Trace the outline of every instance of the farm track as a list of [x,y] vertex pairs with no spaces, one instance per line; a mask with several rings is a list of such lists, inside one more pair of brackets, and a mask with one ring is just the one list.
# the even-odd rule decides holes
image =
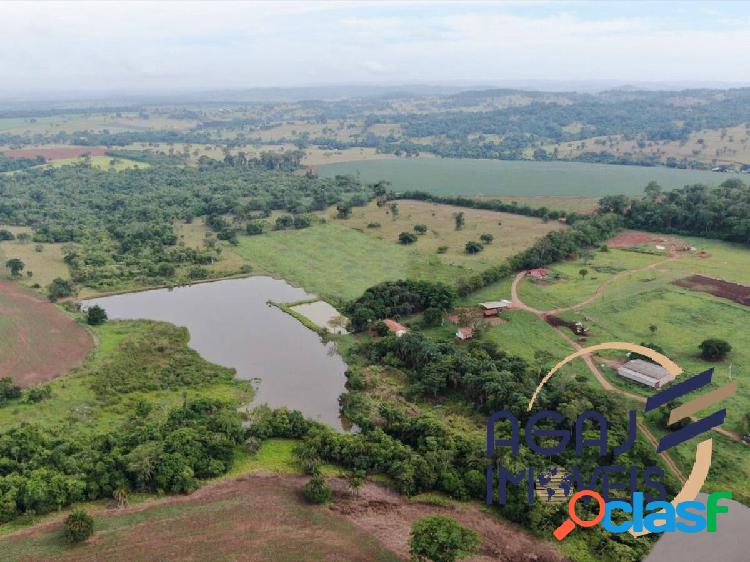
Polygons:
[[[642,271],[655,269],[666,263],[678,260],[680,256],[673,252],[668,259],[662,260],[637,269],[622,272],[615,275],[600,286],[592,296],[570,307],[558,308],[548,311],[542,311],[525,304],[518,295],[518,286],[526,275],[525,271],[517,274],[512,284],[511,291],[513,307],[530,312],[546,322],[546,316],[579,309],[592,303],[601,298],[609,285],[616,281],[628,276]],[[609,392],[615,392],[629,399],[645,403],[647,398],[618,388],[608,381],[596,365],[591,355],[584,355],[583,359],[592,374],[603,389]],[[661,458],[676,478],[684,483],[687,479],[667,452],[660,453]],[[646,439],[656,448],[658,440],[648,428],[639,419],[637,426]],[[558,326],[553,326],[557,333],[571,345],[577,352],[583,347],[567,334]],[[735,441],[742,443],[741,436],[719,427],[713,429],[718,433]],[[690,418],[694,421],[698,419],[695,417]]]

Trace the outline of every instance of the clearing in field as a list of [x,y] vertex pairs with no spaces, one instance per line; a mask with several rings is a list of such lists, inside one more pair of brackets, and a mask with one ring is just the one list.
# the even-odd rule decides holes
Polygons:
[[428,256],[418,248],[382,241],[342,225],[328,223],[300,230],[277,231],[255,236],[241,236],[235,251],[252,265],[254,273],[263,273],[282,278],[324,298],[335,304],[358,297],[366,289],[382,281],[411,278],[446,282],[450,284],[470,273],[465,269],[442,263],[437,256]]
[[204,250],[207,244],[217,244],[221,249],[221,253],[215,262],[206,266],[213,274],[227,276],[241,273],[242,267],[247,265],[246,261],[232,250],[232,246],[218,242],[213,231],[206,226],[203,220],[196,218],[190,223],[175,223],[174,228],[179,240],[178,244],[183,244],[187,247],[193,248],[199,250]]
[[674,281],[675,285],[688,288],[697,291],[705,292],[721,298],[728,299],[746,306],[750,306],[750,287],[736,283],[729,282],[700,275],[692,275],[688,277]]
[[[0,276],[6,274],[5,264],[8,259],[19,258],[26,265],[18,282],[27,286],[38,285],[43,288],[50,284],[54,278],[68,279],[70,275],[67,264],[63,260],[63,244],[57,243],[37,243],[30,241],[23,241],[13,240],[0,242]],[[31,236],[33,230],[26,227],[0,226],[0,229],[10,230],[14,235],[25,233]],[[27,275],[31,271],[31,276]]]
[[[544,223],[541,219],[512,214],[465,208],[419,201],[399,200],[379,207],[374,201],[365,207],[354,209],[349,219],[335,219],[335,211],[329,211],[327,219],[360,231],[391,244],[397,244],[400,232],[415,233],[414,226],[424,224],[427,228],[426,233],[418,236],[418,241],[410,246],[425,254],[436,255],[444,263],[479,270],[492,266],[532,245],[534,241],[551,231],[566,227],[555,221]],[[477,254],[469,255],[465,253],[465,244],[470,241],[481,242],[480,236],[485,233],[494,236],[492,242],[484,245],[484,249]],[[461,230],[455,230],[455,213],[463,213],[465,224]],[[397,204],[398,213],[394,216],[390,209],[391,204]],[[444,252],[438,253],[440,247],[445,247]]]
[[24,289],[14,282],[0,280],[0,376],[10,376],[17,385],[26,387],[48,380],[65,373],[83,362],[94,344],[93,339],[90,333],[63,313],[60,309],[35,294]]

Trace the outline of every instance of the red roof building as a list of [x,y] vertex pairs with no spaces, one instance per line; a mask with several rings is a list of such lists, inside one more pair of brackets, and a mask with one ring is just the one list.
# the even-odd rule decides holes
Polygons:
[[384,319],[383,322],[389,330],[393,333],[398,337],[400,337],[408,332],[408,328],[407,328],[396,321],[391,319]]
[[548,276],[550,273],[549,271],[543,268],[539,268],[533,269],[527,271],[527,276],[537,279],[542,279]]

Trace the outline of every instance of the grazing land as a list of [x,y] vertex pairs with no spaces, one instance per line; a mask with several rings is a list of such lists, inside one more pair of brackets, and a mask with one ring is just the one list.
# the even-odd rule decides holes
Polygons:
[[442,195],[473,195],[496,196],[512,195],[557,196],[592,196],[612,194],[638,195],[652,179],[666,189],[676,188],[693,183],[716,185],[727,179],[728,175],[705,171],[672,169],[659,167],[624,166],[570,162],[505,161],[440,158],[416,158],[363,161],[320,166],[319,175],[326,177],[349,174],[354,175],[364,182],[389,181],[395,191],[420,190]]
[[68,159],[81,157],[87,154],[91,156],[105,156],[107,149],[104,147],[90,146],[79,146],[60,145],[56,146],[45,146],[29,148],[13,149],[4,150],[0,148],[0,153],[9,158],[33,158],[38,156],[42,156],[49,161],[53,160]]
[[428,255],[417,248],[402,246],[395,242],[378,240],[341,224],[323,224],[300,230],[272,232],[258,236],[240,236],[235,252],[252,264],[254,273],[264,273],[283,278],[335,303],[355,298],[372,285],[383,281],[407,278],[414,279],[442,280],[451,283],[468,273],[461,268],[445,264],[436,257]]
[[82,363],[93,346],[93,339],[86,329],[64,314],[59,308],[13,282],[0,280],[0,376],[10,376],[17,385],[25,387],[47,381],[65,373]]
[[[38,243],[30,241],[11,240],[0,242],[0,265],[2,265],[2,274],[6,274],[5,264],[7,260],[15,258],[21,259],[25,267],[18,282],[26,286],[38,285],[44,289],[53,279],[58,278],[68,279],[70,275],[68,267],[63,260],[63,243]],[[21,233],[32,234],[32,229],[25,227],[0,226],[0,228],[10,231],[16,236]],[[27,272],[33,273],[30,277]]]
[[[353,209],[351,218],[343,220],[335,220],[335,211],[328,212],[327,219],[352,228],[389,243],[397,243],[400,232],[414,232],[415,225],[425,225],[428,229],[426,233],[418,237],[418,241],[411,246],[426,254],[436,254],[439,247],[446,246],[445,252],[438,255],[441,261],[448,264],[479,270],[498,264],[502,260],[527,248],[537,239],[553,230],[565,227],[556,221],[544,222],[540,219],[505,213],[464,208],[418,201],[400,200],[395,202],[399,212],[394,216],[388,204],[380,207],[374,201],[365,207]],[[492,235],[495,239],[476,255],[466,255],[465,246],[468,241],[480,241],[480,236],[486,233]],[[455,213],[464,213],[465,225],[459,230],[455,230]],[[367,225],[380,225],[374,228]]]

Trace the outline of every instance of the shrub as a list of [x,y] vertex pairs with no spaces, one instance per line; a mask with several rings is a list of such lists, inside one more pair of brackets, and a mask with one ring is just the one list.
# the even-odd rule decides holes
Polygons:
[[416,233],[420,235],[422,235],[426,233],[428,228],[426,225],[422,224],[418,224],[413,227],[413,228]]
[[423,321],[426,326],[439,326],[442,322],[443,312],[441,309],[434,307],[426,308],[423,315]]
[[487,245],[491,244],[494,239],[493,235],[488,233],[484,233],[480,235],[480,240],[486,245]]
[[71,282],[60,278],[55,278],[48,287],[48,297],[50,301],[55,302],[61,298],[69,297],[75,294],[75,289]]
[[440,516],[431,516],[418,520],[413,524],[410,544],[412,560],[416,562],[430,561],[435,562],[451,562],[470,555],[476,552],[481,542],[479,535],[474,531],[463,527],[451,518]]
[[76,510],[67,517],[64,523],[64,533],[66,540],[70,543],[79,543],[84,541],[90,537],[93,533],[94,527],[93,519],[84,510]]
[[97,305],[95,305],[87,309],[86,316],[87,323],[90,325],[100,325],[104,323],[107,319],[107,315],[105,310]]
[[260,222],[249,222],[246,226],[246,235],[260,235],[263,231],[263,224]]
[[413,243],[417,241],[417,237],[415,234],[408,232],[401,232],[399,235],[399,242],[404,245],[408,245]]
[[303,494],[306,500],[312,503],[320,504],[325,503],[330,500],[331,494],[331,488],[325,480],[320,474],[314,474],[305,486],[303,490]]
[[382,225],[378,222],[370,222],[372,223],[368,223],[367,228],[370,229],[374,229],[382,227],[380,226]]
[[448,246],[444,245],[442,245],[437,248],[437,253],[439,254],[443,254],[447,253],[448,249],[449,249]]
[[702,358],[709,361],[718,361],[724,359],[728,353],[732,351],[732,346],[724,340],[714,338],[710,338],[703,341],[699,346]]
[[471,255],[479,253],[483,250],[483,245],[475,241],[468,241],[465,246],[465,252]]

